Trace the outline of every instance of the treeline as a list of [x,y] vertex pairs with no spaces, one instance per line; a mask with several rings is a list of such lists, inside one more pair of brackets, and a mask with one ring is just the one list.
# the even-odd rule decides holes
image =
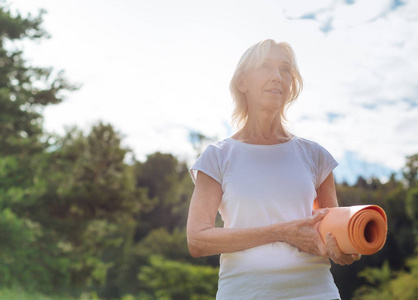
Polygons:
[[[78,88],[66,80],[61,73],[55,75],[54,70],[29,66],[18,46],[18,42],[25,39],[37,40],[48,36],[42,27],[42,13],[36,17],[11,14],[5,5],[0,4],[0,273],[0,289],[18,289],[45,294],[99,299],[213,299],[217,289],[218,256],[193,260],[188,253],[185,230],[188,207],[193,187],[186,164],[170,154],[154,153],[143,162],[136,160],[130,149],[122,147],[122,135],[109,124],[97,123],[87,134],[76,128],[69,129],[64,136],[49,135],[42,127],[42,111],[45,106],[62,102],[64,92]],[[355,185],[339,184],[337,188],[340,205],[348,205],[372,203],[382,206],[388,214],[389,232],[386,246],[379,252],[347,267],[333,266],[332,271],[344,299],[414,299],[410,295],[418,295],[418,261],[415,255],[418,227],[418,196],[417,181],[418,155],[408,157],[403,179],[393,177],[385,184],[376,179],[359,179]],[[204,137],[198,134],[197,144]]]

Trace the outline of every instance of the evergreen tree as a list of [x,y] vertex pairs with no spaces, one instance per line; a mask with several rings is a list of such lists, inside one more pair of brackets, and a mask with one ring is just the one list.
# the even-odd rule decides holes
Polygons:
[[29,15],[25,17],[18,13],[12,14],[5,4],[1,1],[0,6],[0,177],[0,228],[1,240],[6,242],[0,244],[0,285],[9,285],[20,284],[28,288],[42,288],[50,290],[57,281],[65,282],[68,278],[64,271],[65,267],[69,265],[68,258],[59,258],[52,260],[45,254],[47,249],[52,254],[57,247],[47,243],[40,224],[30,218],[26,209],[36,202],[44,187],[41,174],[42,164],[45,155],[43,151],[49,144],[42,127],[43,120],[42,111],[45,106],[62,102],[62,91],[75,89],[63,78],[62,73],[54,77],[52,69],[30,66],[25,60],[18,43],[24,40],[35,40],[48,37],[46,33],[41,26],[43,11],[36,18]]
[[43,124],[42,111],[46,105],[61,103],[63,90],[74,90],[76,86],[69,84],[63,77],[61,73],[54,77],[52,68],[41,68],[28,65],[23,56],[23,52],[19,47],[19,42],[23,40],[36,40],[49,37],[42,27],[42,10],[36,18],[29,15],[25,17],[19,14],[13,15],[4,3],[0,3],[0,136],[0,155],[14,155],[38,151],[47,145],[41,138],[43,134],[42,122]]

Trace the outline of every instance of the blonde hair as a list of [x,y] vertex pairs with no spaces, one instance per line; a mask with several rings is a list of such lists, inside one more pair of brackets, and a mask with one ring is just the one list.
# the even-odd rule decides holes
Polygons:
[[269,53],[270,49],[275,46],[278,46],[288,54],[292,65],[292,80],[290,88],[289,98],[286,100],[286,104],[281,108],[280,115],[282,124],[286,122],[286,118],[285,113],[290,105],[296,100],[303,88],[303,82],[296,60],[295,54],[290,44],[283,42],[278,43],[272,39],[268,39],[260,42],[250,47],[242,56],[238,63],[230,83],[230,89],[234,104],[234,108],[232,116],[232,120],[233,124],[237,129],[241,129],[246,123],[248,116],[248,109],[245,94],[239,90],[238,83],[241,77],[247,72],[261,66]]

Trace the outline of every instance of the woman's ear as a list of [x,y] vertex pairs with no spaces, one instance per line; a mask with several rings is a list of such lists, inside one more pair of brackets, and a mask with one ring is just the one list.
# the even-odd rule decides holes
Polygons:
[[240,92],[245,93],[249,90],[248,89],[245,81],[243,77],[242,76],[238,78],[237,82],[237,86]]

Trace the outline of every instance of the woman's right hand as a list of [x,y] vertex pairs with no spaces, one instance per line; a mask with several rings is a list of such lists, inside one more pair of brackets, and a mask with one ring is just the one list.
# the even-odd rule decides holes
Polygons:
[[328,209],[324,208],[326,209],[316,210],[312,216],[307,218],[288,222],[285,229],[284,237],[284,241],[302,251],[310,253],[318,256],[329,257],[329,254],[326,246],[323,241],[321,236],[316,228],[316,224],[323,219],[328,212]]

